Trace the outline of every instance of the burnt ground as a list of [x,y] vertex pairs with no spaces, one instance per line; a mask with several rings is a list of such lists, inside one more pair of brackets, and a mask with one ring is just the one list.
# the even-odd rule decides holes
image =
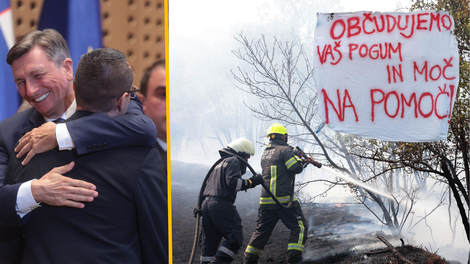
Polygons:
[[[302,205],[305,217],[309,223],[308,239],[305,246],[303,263],[338,263],[342,264],[361,263],[387,264],[394,263],[406,263],[410,261],[414,263],[448,263],[455,264],[460,262],[448,261],[418,245],[411,245],[406,241],[401,241],[388,235],[386,229],[374,224],[366,217],[367,211],[362,206],[354,204],[325,204],[314,203]],[[180,163],[172,164],[172,240],[173,264],[188,263],[194,239],[196,219],[193,215],[193,210],[196,206],[199,190],[204,177],[208,170],[207,166]],[[243,253],[256,226],[260,187],[239,193],[235,204],[242,219],[244,242],[242,247],[234,259],[233,263],[243,263]],[[285,263],[287,241],[290,231],[279,221],[261,256],[259,263]],[[401,259],[400,257],[390,251],[386,245],[377,238],[378,235],[386,239],[406,260]],[[193,263],[199,263],[200,249],[197,245]]]

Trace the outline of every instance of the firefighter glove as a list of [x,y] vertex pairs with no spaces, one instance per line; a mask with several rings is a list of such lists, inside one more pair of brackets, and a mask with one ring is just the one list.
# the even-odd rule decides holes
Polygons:
[[193,213],[195,218],[199,217],[197,216],[202,216],[202,210],[198,210],[197,208],[194,208]]
[[255,175],[249,179],[251,183],[251,186],[252,188],[262,183],[263,183],[263,177],[259,174],[257,174]]

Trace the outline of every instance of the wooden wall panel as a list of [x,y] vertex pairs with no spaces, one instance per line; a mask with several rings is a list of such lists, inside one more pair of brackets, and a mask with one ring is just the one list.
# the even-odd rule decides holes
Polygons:
[[164,46],[165,37],[164,32],[164,0],[101,0],[102,14],[103,40],[103,46],[115,48],[125,53],[128,57],[129,62],[133,68],[135,77],[134,83],[139,86],[143,71],[155,61],[164,57],[165,53]]
[[10,0],[10,5],[12,10],[14,27],[15,37],[16,38],[32,30],[36,30],[42,8],[43,0]]

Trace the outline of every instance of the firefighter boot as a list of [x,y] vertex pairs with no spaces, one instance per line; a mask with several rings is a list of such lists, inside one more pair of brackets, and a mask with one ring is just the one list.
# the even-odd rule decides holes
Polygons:
[[230,263],[233,261],[233,257],[236,253],[223,246],[221,246],[217,252],[215,256],[210,263],[211,264],[221,264]]
[[292,264],[299,263],[302,259],[302,251],[296,250],[288,250],[287,255],[287,263]]
[[257,255],[246,252],[244,254],[244,262],[242,263],[247,264],[257,264],[258,262],[259,256],[257,256]]

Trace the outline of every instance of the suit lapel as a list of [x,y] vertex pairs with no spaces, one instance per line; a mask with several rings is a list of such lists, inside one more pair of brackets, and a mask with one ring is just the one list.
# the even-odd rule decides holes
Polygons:
[[35,128],[45,123],[44,117],[36,110],[34,109],[30,115],[27,124],[26,122],[23,128],[23,134],[25,134]]

